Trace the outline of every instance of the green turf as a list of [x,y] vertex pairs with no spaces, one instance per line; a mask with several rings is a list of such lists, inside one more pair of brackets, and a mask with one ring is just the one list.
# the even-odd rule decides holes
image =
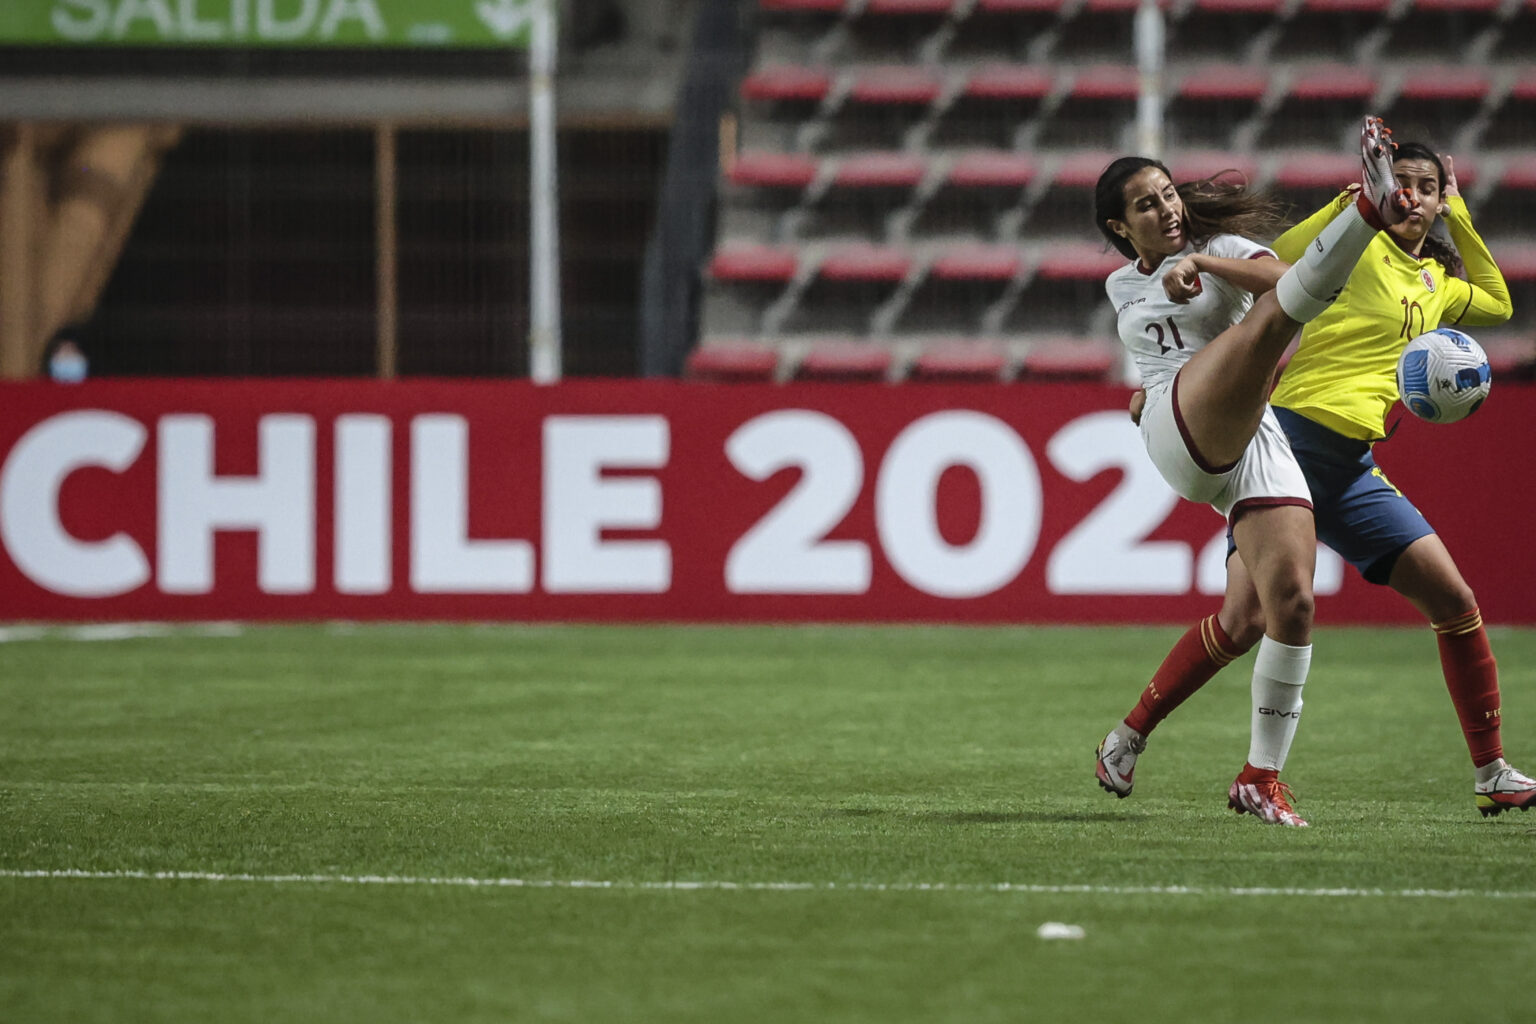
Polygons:
[[[1178,633],[1168,629],[384,627],[287,627],[80,643],[56,631],[0,644],[0,1020],[11,1021],[1200,1021],[1532,1021],[1522,968],[1536,950],[1536,817],[1479,818],[1471,801],[1470,768],[1427,630],[1322,630],[1301,729],[1287,773],[1314,828],[1284,831],[1225,811],[1225,790],[1247,750],[1249,662],[1235,664],[1158,731],[1125,802],[1095,787],[1090,752]],[[1511,760],[1536,765],[1536,631],[1496,630]],[[285,875],[615,882],[608,888],[271,881]],[[15,877],[19,871],[255,874],[255,881]],[[1035,930],[1047,920],[1082,925],[1082,941],[1041,941]],[[666,882],[740,883],[745,889],[660,888]],[[999,891],[1002,883],[1089,891]]]

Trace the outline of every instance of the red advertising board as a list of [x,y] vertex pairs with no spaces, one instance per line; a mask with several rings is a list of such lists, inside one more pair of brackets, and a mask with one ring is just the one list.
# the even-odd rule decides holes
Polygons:
[[[718,621],[1186,622],[1217,607],[1223,583],[1223,523],[1209,508],[1176,501],[1151,466],[1125,413],[1127,390],[1093,385],[711,385],[666,381],[573,381],[545,388],[523,382],[170,381],[0,385],[0,620],[216,619],[392,619]],[[1521,440],[1536,411],[1536,389],[1504,386],[1471,421],[1448,427],[1408,420],[1376,457],[1438,527],[1492,622],[1536,623],[1527,483],[1536,477],[1536,454]],[[1407,603],[1326,554],[1318,563],[1318,619],[1325,623],[1417,622]]]

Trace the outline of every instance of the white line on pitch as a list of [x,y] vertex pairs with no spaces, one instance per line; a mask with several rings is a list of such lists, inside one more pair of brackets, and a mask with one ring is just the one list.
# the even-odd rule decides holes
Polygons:
[[1012,883],[836,882],[785,882],[577,880],[321,874],[252,874],[187,871],[93,871],[73,869],[0,869],[0,878],[35,879],[182,881],[218,883],[353,885],[535,889],[598,889],[639,891],[878,892],[920,892],[1178,896],[1433,899],[1536,899],[1536,891],[1453,889],[1421,889],[1183,886],[1127,886]]

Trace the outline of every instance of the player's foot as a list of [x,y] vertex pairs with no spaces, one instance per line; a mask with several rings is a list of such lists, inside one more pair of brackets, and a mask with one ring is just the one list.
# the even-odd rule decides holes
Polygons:
[[1290,827],[1309,827],[1308,822],[1295,812],[1290,803],[1294,798],[1289,786],[1275,778],[1256,781],[1244,781],[1245,772],[1231,786],[1229,792],[1229,808],[1240,814],[1251,813],[1267,824],[1278,824]]
[[1523,811],[1536,803],[1536,782],[1511,766],[1501,758],[1496,763],[1499,767],[1488,781],[1476,783],[1474,790],[1476,803],[1483,817],[1498,815],[1506,810],[1518,809]]
[[1362,123],[1361,142],[1363,197],[1368,200],[1369,210],[1368,220],[1379,229],[1401,222],[1418,206],[1417,200],[1410,193],[1399,186],[1394,174],[1392,154],[1397,144],[1391,140],[1391,131],[1379,117],[1367,116]]
[[1096,774],[1100,787],[1122,799],[1130,794],[1133,787],[1133,774],[1137,757],[1146,747],[1145,737],[1122,724],[1110,732],[1099,745],[1097,751]]

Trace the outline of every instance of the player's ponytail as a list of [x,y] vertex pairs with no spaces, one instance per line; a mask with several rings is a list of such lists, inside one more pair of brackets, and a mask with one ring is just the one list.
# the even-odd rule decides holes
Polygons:
[[1238,173],[1234,170],[1225,170],[1202,179],[1177,185],[1177,189],[1184,201],[1186,221],[1189,235],[1198,245],[1218,234],[1234,234],[1257,240],[1268,240],[1280,234],[1287,225],[1282,204],[1268,193],[1251,191],[1245,183],[1229,180],[1225,176]]

